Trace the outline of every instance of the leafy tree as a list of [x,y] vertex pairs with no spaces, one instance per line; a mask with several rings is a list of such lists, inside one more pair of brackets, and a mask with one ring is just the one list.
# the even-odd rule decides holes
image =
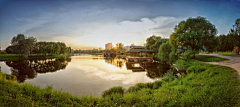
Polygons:
[[160,60],[165,62],[170,61],[169,56],[169,55],[172,51],[172,47],[174,46],[170,45],[167,41],[167,43],[163,43],[159,48],[158,57]]
[[[176,41],[178,42],[176,44],[186,48],[189,50],[195,51],[204,50],[211,51],[213,50],[213,46],[217,46],[216,38],[217,30],[213,24],[212,24],[207,20],[203,17],[198,16],[197,18],[189,18],[185,21],[181,21],[178,25],[175,26],[173,34],[170,36],[171,40],[170,43],[173,44],[175,40]],[[195,58],[195,54],[193,54],[194,59]]]
[[239,47],[235,46],[237,47],[234,47],[233,52],[238,54],[239,56],[239,49],[240,51]]
[[123,47],[125,46],[121,43],[117,43],[116,46],[116,50],[117,48],[116,52],[123,52]]
[[150,46],[150,49],[156,52],[158,52],[159,48],[162,43],[165,43],[169,40],[167,39],[158,39],[154,44]]
[[59,44],[60,48],[60,53],[58,54],[66,54],[68,51],[66,44],[62,42],[56,42]]
[[36,38],[32,37],[27,38],[22,34],[18,34],[18,35],[13,37],[11,41],[11,46],[12,46],[16,47],[14,49],[17,54],[19,54],[20,57],[27,57],[31,52],[35,43],[36,43]]
[[152,35],[152,37],[151,35],[148,39],[147,37],[146,43],[147,41],[146,46],[147,47],[145,48],[150,49],[150,46],[154,45],[157,40],[162,38],[159,36]]
[[6,48],[6,52],[9,54],[12,54],[14,49],[14,46],[9,46]]
[[135,44],[133,43],[129,46],[135,46]]

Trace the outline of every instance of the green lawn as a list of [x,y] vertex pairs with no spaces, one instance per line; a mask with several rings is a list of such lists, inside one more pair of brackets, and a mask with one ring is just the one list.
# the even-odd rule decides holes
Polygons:
[[[194,59],[204,62],[216,62],[229,60],[229,59],[217,57],[215,56],[201,55],[196,54],[195,56],[196,58]],[[181,55],[181,57],[186,58],[184,55]],[[191,55],[191,57],[192,57],[192,56]]]
[[102,55],[102,53],[91,53],[91,55]]
[[[57,58],[58,58],[66,56],[61,54],[62,55],[51,55],[47,56],[35,54],[30,54],[32,55],[27,58],[28,59],[42,59]],[[13,60],[19,60],[20,59],[18,55],[14,54],[0,54],[0,61]]]
[[22,84],[9,80],[6,80],[4,75],[0,72],[0,106],[75,106],[118,106],[164,106],[215,106],[240,106],[240,93],[238,76],[235,70],[231,68],[222,66],[206,64],[196,61],[191,60],[187,62],[182,61],[182,62],[186,69],[187,74],[182,74],[182,77],[177,78],[170,72],[164,75],[161,81],[156,81],[152,83],[139,83],[131,87],[126,90],[121,87],[114,87],[110,89],[103,92],[103,98],[92,97],[88,97],[84,96],[80,98],[71,95],[60,91],[52,90],[52,86],[48,86],[44,90],[26,83]]
[[196,58],[195,59],[200,61],[207,62],[216,62],[229,60],[229,59],[212,56],[204,55],[195,55]]
[[211,54],[218,54],[226,56],[229,56],[240,57],[240,53],[238,56],[236,53],[230,52],[217,52],[219,53],[214,52],[214,53]]

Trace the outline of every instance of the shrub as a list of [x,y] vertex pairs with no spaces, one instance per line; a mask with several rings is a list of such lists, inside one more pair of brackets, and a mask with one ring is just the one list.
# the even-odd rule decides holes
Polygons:
[[239,50],[240,50],[238,46],[236,46],[235,48],[234,46],[233,53],[235,53],[239,54]]
[[109,95],[114,94],[119,94],[123,95],[124,94],[124,90],[126,90],[120,86],[116,86],[118,87],[113,87],[108,90],[104,91],[102,94],[102,96],[103,98]]
[[200,66],[190,66],[187,70],[188,75],[189,74],[193,72],[196,73],[198,73],[206,70],[206,67]]
[[176,79],[176,78],[173,73],[174,72],[169,72],[167,73],[163,76],[162,81],[169,82],[171,82]]
[[188,69],[187,68],[187,62],[184,60],[177,60],[175,64],[176,64],[176,68],[180,71]]

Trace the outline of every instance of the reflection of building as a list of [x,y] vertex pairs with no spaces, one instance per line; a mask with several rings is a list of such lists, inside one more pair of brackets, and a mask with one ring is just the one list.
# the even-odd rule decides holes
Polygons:
[[118,58],[114,57],[116,58],[106,58],[104,59],[106,63],[113,65],[119,68],[122,68],[124,66],[125,60],[125,59]]
[[111,49],[112,47],[112,43],[109,43],[105,44],[105,49]]
[[134,63],[136,62],[126,62],[126,66],[127,70],[132,70],[134,72],[141,71],[145,71],[145,69],[147,69],[155,67],[157,64],[156,63],[148,62]]
[[109,57],[113,58],[116,57],[116,53],[112,52],[103,52],[102,55],[104,57]]

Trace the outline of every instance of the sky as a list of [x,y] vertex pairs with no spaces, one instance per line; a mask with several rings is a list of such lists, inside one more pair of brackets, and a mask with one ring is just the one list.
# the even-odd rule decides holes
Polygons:
[[240,0],[215,0],[211,1],[203,0],[0,0],[0,43],[2,50],[9,46],[12,38],[18,34],[23,34],[28,37],[33,36],[39,41],[51,41],[55,42],[59,41],[64,42],[73,49],[83,49],[104,48],[106,43],[111,43],[114,45],[118,43],[123,43],[125,46],[133,43],[136,45],[144,45],[146,39],[152,35],[168,38],[173,31],[173,29],[178,23],[191,17],[194,18],[198,16],[204,17],[212,23],[218,29],[218,35],[223,34],[227,34],[232,27],[236,19],[240,18]]

